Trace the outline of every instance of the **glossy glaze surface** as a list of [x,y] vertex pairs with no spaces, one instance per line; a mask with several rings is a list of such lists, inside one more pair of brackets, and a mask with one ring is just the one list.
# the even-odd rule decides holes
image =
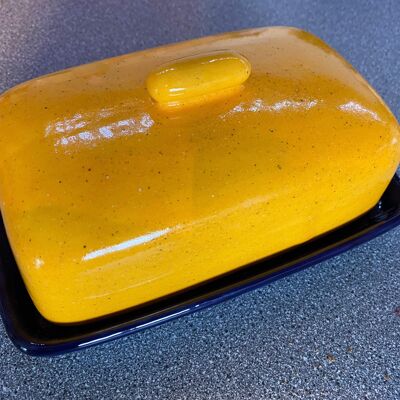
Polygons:
[[[176,291],[307,240],[357,217],[375,204],[392,177],[400,157],[398,124],[378,96],[358,74],[330,48],[310,34],[290,28],[271,28],[217,36],[151,50],[79,67],[28,82],[13,89],[0,97],[0,191],[2,212],[11,244],[26,285],[39,311],[54,322],[76,322],[124,309]],[[222,49],[237,51],[251,61],[252,73],[241,91],[226,98],[203,103],[183,112],[166,113],[153,102],[145,88],[146,76],[161,65],[178,58]]]

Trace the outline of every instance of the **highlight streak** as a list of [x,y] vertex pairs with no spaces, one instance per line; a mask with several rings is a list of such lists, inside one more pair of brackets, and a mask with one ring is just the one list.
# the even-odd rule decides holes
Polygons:
[[87,261],[112,253],[125,250],[148,242],[160,237],[166,234],[171,231],[171,228],[166,228],[161,230],[156,231],[125,241],[124,242],[88,253],[82,258],[83,261]]

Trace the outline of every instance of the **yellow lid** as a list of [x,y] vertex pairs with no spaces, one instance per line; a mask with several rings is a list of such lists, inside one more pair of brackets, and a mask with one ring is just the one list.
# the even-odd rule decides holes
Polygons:
[[[374,206],[392,178],[400,158],[400,136],[397,121],[374,90],[342,57],[315,36],[295,28],[264,28],[209,37],[109,59],[59,72],[24,83],[0,96],[0,204],[9,239],[24,281],[37,308],[49,320],[62,323],[78,322],[136,306],[194,285],[313,238],[358,216]],[[170,103],[177,103],[176,112],[168,112]],[[232,90],[226,97],[214,94]]]

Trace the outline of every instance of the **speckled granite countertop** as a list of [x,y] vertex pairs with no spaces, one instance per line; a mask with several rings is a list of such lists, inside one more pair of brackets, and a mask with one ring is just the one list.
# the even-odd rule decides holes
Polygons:
[[[7,338],[0,322],[0,399],[192,399],[400,399],[400,229],[398,228],[345,254],[218,306],[117,341],[80,352],[54,358],[31,358],[18,352]],[[320,36],[340,52],[362,72],[400,118],[400,0],[343,1],[311,0],[273,1],[240,0],[214,1],[192,0],[150,1],[0,0],[0,91],[33,77],[67,67],[166,43],[227,31],[267,25],[292,25],[306,29]]]

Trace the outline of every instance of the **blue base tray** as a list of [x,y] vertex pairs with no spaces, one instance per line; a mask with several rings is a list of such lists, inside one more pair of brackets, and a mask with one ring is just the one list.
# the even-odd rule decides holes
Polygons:
[[0,310],[8,335],[16,346],[24,352],[33,355],[52,355],[80,349],[121,337],[213,305],[263,285],[274,280],[327,259],[371,239],[400,224],[400,178],[395,176],[377,205],[368,212],[356,219],[338,228],[305,243],[235,270],[195,286],[131,309],[95,320],[73,325],[60,325],[52,323],[42,317],[33,304],[23,282],[8,241],[2,220],[0,218]]

